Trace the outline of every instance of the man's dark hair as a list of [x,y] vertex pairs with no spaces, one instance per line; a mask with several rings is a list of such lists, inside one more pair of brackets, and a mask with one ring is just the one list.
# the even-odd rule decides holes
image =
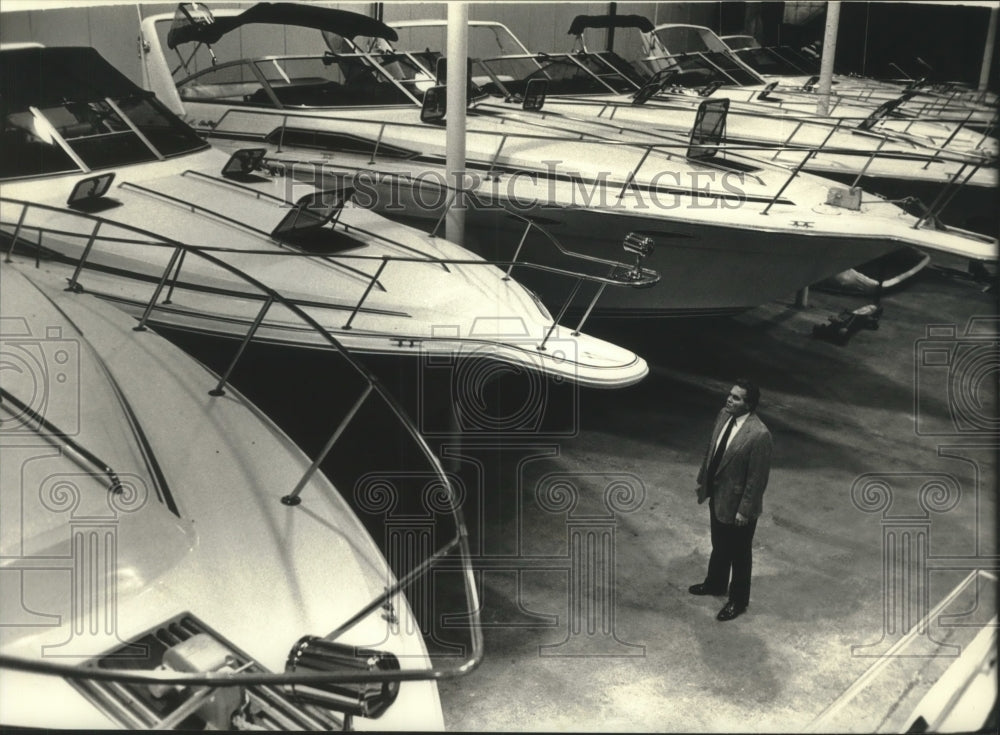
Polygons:
[[758,405],[761,395],[759,387],[753,382],[746,378],[739,378],[733,384],[746,392],[746,403],[750,411],[754,411]]

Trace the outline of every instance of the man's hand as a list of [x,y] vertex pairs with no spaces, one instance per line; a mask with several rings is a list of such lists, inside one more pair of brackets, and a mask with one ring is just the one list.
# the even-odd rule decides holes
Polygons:
[[738,526],[747,526],[749,519],[741,514],[740,512],[737,512],[735,516],[735,524]]

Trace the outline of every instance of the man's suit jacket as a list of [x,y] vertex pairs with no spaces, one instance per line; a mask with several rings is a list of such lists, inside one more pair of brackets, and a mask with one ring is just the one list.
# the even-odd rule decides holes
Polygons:
[[[765,425],[754,413],[750,413],[738,432],[731,436],[727,447],[718,467],[713,485],[714,508],[717,520],[729,524],[734,523],[737,511],[747,518],[758,518],[762,511],[762,496],[768,482],[772,444],[771,434]],[[711,438],[697,478],[697,490],[698,502],[702,503],[708,497],[706,472],[717,442],[731,415],[722,410],[717,418]]]

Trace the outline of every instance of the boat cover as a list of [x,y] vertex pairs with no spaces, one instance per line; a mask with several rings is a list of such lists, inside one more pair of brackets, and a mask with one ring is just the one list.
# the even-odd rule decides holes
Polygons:
[[593,16],[579,15],[572,20],[568,35],[580,36],[587,28],[636,28],[643,32],[648,33],[654,31],[654,24],[644,16],[638,15],[597,15]]
[[2,51],[0,67],[0,105],[3,115],[26,110],[29,105],[42,108],[76,102],[87,102],[107,97],[118,98],[150,94],[134,84],[112,66],[92,47],[30,47]]
[[168,33],[167,44],[171,49],[188,42],[216,43],[226,34],[243,25],[255,23],[289,25],[298,26],[336,33],[345,38],[352,38],[359,35],[394,41],[398,40],[398,35],[394,29],[373,18],[348,11],[318,7],[303,4],[302,3],[259,3],[239,15],[217,18],[211,23],[197,23],[175,24]]

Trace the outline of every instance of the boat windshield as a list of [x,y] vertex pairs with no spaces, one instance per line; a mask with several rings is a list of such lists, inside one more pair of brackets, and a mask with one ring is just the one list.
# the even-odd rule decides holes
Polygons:
[[698,26],[680,25],[667,25],[654,29],[654,34],[667,52],[671,54],[682,54],[696,52],[727,52],[727,46],[710,29]]
[[[634,90],[634,85],[606,65],[594,60],[596,74],[566,54],[555,55],[540,54],[531,56],[512,56],[481,60],[473,68],[488,69],[503,85],[507,92],[522,96],[529,82],[536,79],[548,81],[547,95],[607,94],[612,91],[621,93]],[[504,96],[504,90],[500,89],[495,82],[477,75],[472,80],[490,94]]]
[[679,55],[663,56],[646,60],[653,66],[666,69],[675,69],[678,73],[671,81],[676,84],[689,87],[701,87],[715,82],[720,84],[745,86],[758,84],[760,80],[750,72],[739,65],[726,53],[691,53]]
[[0,178],[17,178],[50,174],[96,170],[160,159],[203,149],[208,146],[197,134],[159,103],[153,95],[136,87],[90,48],[25,48],[3,51],[0,67],[0,112],[3,156],[0,160]]
[[805,53],[793,47],[785,45],[786,46],[768,47],[773,53],[787,60],[810,74],[819,74],[821,64],[819,58]]
[[651,76],[642,66],[640,62],[632,62],[612,50],[602,52],[593,52],[586,54],[586,59],[577,57],[583,63],[600,76],[602,74],[592,67],[599,61],[611,67],[622,77],[628,80],[634,85],[641,87]]
[[372,65],[362,53],[327,53],[320,56],[268,57],[236,61],[205,69],[179,82],[177,86],[181,99],[187,101],[284,108],[289,107],[329,107],[379,105],[414,105],[414,98],[421,100],[425,90],[434,84],[434,80],[406,55],[389,53],[376,55],[379,66]]
[[[531,53],[504,25],[492,23],[473,23],[468,26],[467,50],[469,58],[482,59],[510,55],[526,55]],[[430,23],[418,22],[412,25],[403,22],[391,25],[398,35],[398,40],[392,44],[397,50],[412,51],[435,50],[440,51],[447,48],[447,25],[443,23]]]
[[745,48],[734,52],[741,60],[760,74],[786,76],[798,76],[808,72],[799,67],[767,48]]
[[761,48],[755,37],[746,35],[734,35],[732,36],[723,36],[722,39],[730,49],[735,51],[750,48]]
[[587,52],[577,52],[572,55],[573,60],[598,77],[604,83],[610,86],[618,93],[631,92],[643,84],[648,76],[614,52],[591,53]]

